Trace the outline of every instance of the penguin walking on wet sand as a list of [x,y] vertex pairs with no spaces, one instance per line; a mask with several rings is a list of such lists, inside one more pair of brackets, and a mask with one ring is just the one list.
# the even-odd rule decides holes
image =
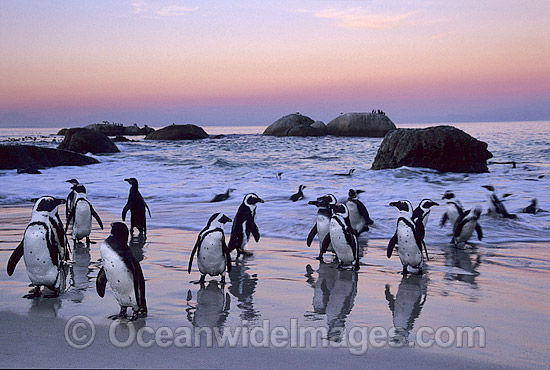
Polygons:
[[115,297],[121,308],[120,314],[108,317],[114,319],[127,317],[127,308],[131,307],[133,311],[133,315],[130,320],[135,320],[140,316],[145,316],[147,313],[147,308],[145,294],[145,279],[140,265],[128,245],[128,240],[129,234],[128,227],[123,222],[115,222],[111,224],[111,230],[110,234],[100,246],[100,251],[102,262],[102,266],[96,278],[96,291],[100,297],[104,297],[106,285],[108,281]]
[[197,254],[197,263],[201,276],[199,283],[204,284],[206,274],[213,276],[221,275],[221,284],[225,283],[225,272],[231,272],[231,259],[229,251],[225,241],[225,236],[223,228],[224,224],[233,220],[221,213],[216,213],[209,218],[205,228],[199,234],[191,254],[188,267],[188,273],[191,273],[193,259],[195,254]]
[[290,200],[294,202],[295,202],[304,198],[303,189],[307,188],[306,187],[306,185],[299,185],[298,192],[292,195],[291,194]]
[[73,240],[75,244],[83,238],[86,238],[86,244],[89,248],[91,242],[89,237],[91,233],[92,221],[92,217],[95,218],[101,229],[103,229],[103,224],[99,216],[91,204],[87,199],[86,194],[86,188],[81,183],[73,187],[75,194],[75,200],[73,208],[69,215],[65,229],[66,233],[69,224],[73,223],[72,230]]
[[126,215],[129,210],[130,212],[130,219],[131,223],[130,232],[133,236],[134,227],[141,233],[146,234],[146,215],[145,210],[147,209],[150,218],[151,216],[150,209],[139,191],[138,186],[138,180],[135,178],[127,178],[123,180],[127,182],[131,185],[127,202],[123,209],[122,214],[122,220],[125,221]]
[[[517,215],[513,214],[509,214],[505,207],[503,203],[496,194],[494,186],[490,185],[481,186],[491,192],[488,196],[488,201],[489,205],[488,212],[489,214],[497,217],[499,216],[504,218],[513,219],[518,219]],[[513,194],[503,194],[503,199],[509,196]]]
[[322,254],[326,250],[329,244],[331,244],[340,262],[339,263],[338,268],[342,268],[346,265],[351,266],[351,270],[359,270],[359,244],[355,233],[349,221],[349,210],[345,204],[336,204],[330,206],[333,214],[330,221],[329,232],[325,237],[322,243]]
[[416,229],[415,225],[412,220],[413,208],[409,200],[403,200],[390,203],[390,205],[396,207],[399,211],[399,218],[398,216],[396,231],[390,240],[387,249],[387,257],[390,258],[396,245],[398,246],[398,254],[403,267],[403,275],[408,274],[408,266],[418,270],[418,274],[422,274],[422,265],[423,261],[422,246],[422,240]]
[[446,200],[446,210],[442,217],[440,221],[440,227],[443,227],[448,220],[451,226],[451,230],[453,230],[457,219],[464,211],[464,209],[461,203],[456,197],[453,191],[447,190],[441,199]]
[[416,228],[417,233],[421,239],[426,255],[426,259],[429,260],[427,249],[426,245],[424,241],[425,235],[425,230],[429,217],[430,212],[430,208],[434,206],[440,205],[430,199],[423,199],[415,209],[412,216],[412,220]]
[[451,241],[457,248],[460,243],[465,243],[469,240],[472,235],[474,230],[476,231],[479,240],[481,241],[483,237],[482,230],[478,222],[482,212],[480,206],[477,206],[472,210],[465,211],[457,221],[453,233],[453,237]]
[[66,180],[66,182],[72,184],[71,189],[66,199],[66,205],[65,209],[66,221],[68,224],[68,219],[69,215],[74,207],[74,206],[76,199],[76,193],[74,189],[74,186],[78,185],[79,181],[75,179]]
[[241,254],[249,257],[252,253],[244,250],[249,241],[251,233],[257,243],[260,239],[260,234],[255,221],[257,203],[263,203],[265,202],[254,193],[249,193],[244,197],[243,201],[239,207],[234,219],[232,227],[230,240],[228,246],[230,252],[237,249],[237,259]]
[[[327,195],[317,198],[317,200],[308,202],[308,204],[317,206],[318,210],[315,224],[309,233],[307,239],[307,246],[310,247],[316,235],[318,236],[320,254],[315,258],[322,261],[324,252],[322,247],[322,243],[326,236],[329,232],[332,213],[330,206],[337,204],[337,200],[335,196],[331,194],[327,194]],[[334,251],[331,244],[326,247],[326,251]]]
[[57,213],[57,207],[65,202],[65,200],[51,197],[41,197],[37,201],[33,209],[31,220],[25,230],[23,239],[13,252],[8,261],[7,268],[8,276],[12,275],[19,260],[23,257],[25,263],[27,274],[34,289],[23,298],[33,298],[41,295],[40,286],[46,287],[53,292],[43,297],[56,297],[61,292],[65,290],[65,283],[66,277],[65,264],[67,257],[67,253],[57,241],[56,233],[56,229],[52,223],[52,214]]
[[365,206],[358,198],[358,194],[363,193],[363,190],[359,190],[349,189],[346,205],[349,211],[349,217],[351,225],[357,236],[358,236],[363,232],[369,231],[369,226],[374,223],[370,218],[369,214]]

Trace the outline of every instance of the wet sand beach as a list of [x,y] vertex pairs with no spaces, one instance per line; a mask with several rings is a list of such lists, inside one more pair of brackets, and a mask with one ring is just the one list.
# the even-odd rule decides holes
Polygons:
[[[235,263],[224,287],[208,278],[203,286],[194,283],[200,276],[195,264],[191,274],[187,273],[188,260],[198,232],[164,228],[149,229],[147,240],[132,240],[131,247],[141,263],[146,280],[148,316],[131,324],[107,318],[120,309],[109,287],[103,299],[96,294],[95,281],[99,267],[99,245],[108,234],[109,224],[121,217],[99,208],[105,227],[102,231],[94,222],[91,238],[95,243],[88,249],[81,246],[74,249],[69,275],[71,286],[57,298],[23,299],[30,288],[23,259],[18,265],[13,276],[8,277],[5,267],[12,251],[20,241],[30,217],[31,206],[1,206],[0,211],[0,310],[2,367],[145,368],[291,368],[362,367],[383,369],[398,368],[548,368],[550,364],[548,325],[550,321],[548,277],[548,243],[478,244],[456,250],[451,245],[428,245],[430,256],[425,275],[402,277],[399,258],[386,259],[387,240],[360,240],[364,250],[360,272],[338,271],[327,256],[324,264],[315,259],[318,253],[317,241],[309,248],[300,240],[262,237],[259,243],[248,244],[254,256]],[[237,343],[221,345],[214,340],[211,349],[207,342],[208,330],[203,330],[201,343],[181,334],[196,334],[199,328],[212,328],[209,333],[241,330]],[[471,348],[459,348],[454,333],[463,326],[483,331],[485,343],[477,336]],[[327,330],[328,336],[324,342],[301,344],[292,334],[304,328]],[[95,336],[86,349],[73,348],[93,335],[89,328],[73,325],[83,317],[94,324]],[[126,348],[123,342],[132,333],[128,325],[141,332],[143,340],[135,339]],[[366,341],[366,333],[376,329],[380,335],[376,341]],[[243,339],[244,328],[257,334],[254,338]],[[407,343],[403,348],[390,348],[397,343]],[[395,325],[404,329],[391,332]],[[110,329],[116,329],[114,342]]]

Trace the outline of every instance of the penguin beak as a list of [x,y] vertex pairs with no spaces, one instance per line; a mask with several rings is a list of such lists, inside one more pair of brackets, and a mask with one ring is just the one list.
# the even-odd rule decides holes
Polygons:
[[430,204],[430,208],[432,206],[439,206],[439,204],[435,202],[431,202]]
[[231,219],[225,215],[224,215],[220,218],[220,222],[226,224],[224,223],[231,222],[232,222],[232,219]]
[[258,202],[260,203],[264,203],[264,200],[258,197]]
[[318,201],[309,201],[308,203],[309,205],[313,205],[317,206],[319,204]]
[[399,203],[400,202],[392,202],[390,203],[389,204],[389,205],[394,207],[398,207]]

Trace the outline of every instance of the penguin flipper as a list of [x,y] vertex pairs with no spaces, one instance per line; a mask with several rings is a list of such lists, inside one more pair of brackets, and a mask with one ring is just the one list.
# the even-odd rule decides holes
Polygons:
[[448,219],[448,217],[447,212],[445,212],[442,217],[440,221],[440,227],[443,227],[447,221]]
[[15,249],[9,259],[7,266],[7,272],[10,277],[13,273],[17,264],[23,255],[24,253],[23,241],[20,242],[20,243]]
[[425,236],[425,230],[424,225],[422,219],[422,217],[419,217],[415,219],[415,224],[416,234],[418,234],[418,238],[420,238],[420,240],[423,240]]
[[65,232],[66,234],[69,225],[75,217],[76,209],[76,203],[71,210],[67,218],[67,221],[65,227]]
[[152,218],[150,210],[147,203],[146,203],[144,199],[143,202],[148,212],[150,218],[151,216]]
[[306,243],[308,247],[311,247],[311,245],[315,236],[317,233],[317,224],[315,224],[309,233],[307,238],[307,242]]
[[478,225],[477,223],[475,229],[478,237],[478,241],[479,240],[481,241],[483,237],[483,235],[481,227],[479,224]]
[[147,309],[145,295],[145,279],[141,267],[139,263],[136,259],[132,257],[134,269],[134,287],[136,300],[138,304],[140,313],[146,313]]
[[96,290],[99,296],[103,298],[104,297],[107,280],[107,278],[103,267],[102,267],[99,272],[96,279]]
[[126,216],[127,212],[130,210],[130,206],[129,202],[130,204],[129,200],[124,207],[122,213],[122,220],[125,221]]
[[259,242],[260,238],[260,234],[257,226],[253,220],[249,221],[246,224],[247,231],[252,233],[256,242]]
[[396,245],[398,240],[397,237],[397,231],[392,237],[389,242],[387,249],[387,258],[390,258],[394,249]]
[[191,253],[191,254],[189,259],[188,270],[189,275],[191,272],[193,259],[195,254],[199,250],[201,241],[201,236],[199,233],[199,235]]
[[99,216],[91,204],[91,203],[87,202],[89,203],[92,216],[95,218],[99,225],[102,230],[103,230],[103,224]]
[[325,237],[322,242],[321,247],[320,255],[325,254],[331,241],[330,237],[330,233],[328,233]]
[[365,219],[366,226],[372,225],[374,223],[370,218],[368,211],[366,207],[362,202],[358,201],[356,202],[359,214]]
[[228,273],[230,272],[232,268],[231,259],[230,253],[227,244],[226,246],[225,237],[222,231],[222,251],[226,260],[226,270]]

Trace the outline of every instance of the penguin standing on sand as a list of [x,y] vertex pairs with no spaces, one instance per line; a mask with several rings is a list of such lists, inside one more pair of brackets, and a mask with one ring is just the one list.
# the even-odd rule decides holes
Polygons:
[[464,208],[460,202],[452,191],[446,191],[442,198],[444,200],[446,200],[446,211],[442,217],[440,223],[440,227],[443,227],[448,220],[450,223],[452,231],[456,221],[460,215],[464,212]]
[[476,231],[479,240],[481,241],[483,236],[481,227],[478,223],[480,216],[482,211],[480,206],[476,206],[473,210],[469,210],[463,213],[461,217],[457,220],[453,234],[453,238],[451,242],[456,246],[463,242],[467,242],[472,235],[474,230]]
[[197,254],[197,263],[201,276],[199,283],[204,284],[206,274],[213,276],[221,275],[221,283],[225,283],[225,272],[231,272],[231,259],[229,251],[225,241],[225,237],[223,227],[224,224],[233,220],[221,213],[216,213],[210,217],[205,228],[199,234],[189,260],[188,273],[191,273],[192,264],[195,253]]
[[110,316],[110,318],[127,318],[127,308],[131,307],[133,311],[133,317],[129,320],[136,320],[138,316],[147,314],[147,308],[145,294],[145,279],[140,264],[134,256],[128,245],[128,240],[129,234],[128,227],[123,222],[116,222],[111,224],[111,233],[101,245],[100,252],[103,265],[97,276],[96,283],[96,291],[100,297],[104,297],[107,280],[117,301],[121,307],[120,314]]
[[[67,261],[70,259],[70,253],[68,241],[65,233],[63,223],[60,218],[58,210],[58,205],[51,210],[49,217],[50,222],[54,229],[54,238],[56,243],[59,247],[60,252],[64,257],[63,259]],[[49,196],[44,196],[35,200],[34,198],[35,204],[33,207],[32,215],[35,215],[37,211],[38,205],[41,204],[40,200],[45,200],[54,201],[56,198]],[[65,200],[61,200],[61,204],[65,203]]]
[[91,233],[92,215],[96,220],[102,230],[103,228],[102,221],[90,202],[86,199],[86,188],[81,183],[73,187],[75,194],[75,201],[73,209],[69,215],[65,229],[65,232],[71,222],[73,225],[72,229],[73,239],[75,244],[84,237],[86,238],[86,244],[89,248],[91,242],[89,237]]
[[252,234],[257,243],[260,239],[260,234],[257,226],[255,222],[256,211],[257,203],[263,203],[265,202],[254,193],[249,193],[244,197],[243,201],[239,207],[233,222],[230,240],[228,245],[230,253],[231,252],[236,249],[237,251],[237,258],[242,254],[246,256],[252,255],[252,253],[244,250],[250,239],[250,234]]
[[331,207],[333,214],[330,221],[329,232],[325,237],[322,243],[322,254],[326,250],[329,244],[331,244],[340,262],[337,268],[341,268],[345,265],[351,265],[352,270],[359,270],[359,246],[356,235],[349,221],[349,211],[346,205],[342,204],[331,205]]
[[[310,247],[313,240],[316,235],[318,236],[320,254],[315,258],[322,261],[324,252],[322,247],[322,243],[329,231],[330,227],[330,222],[332,215],[331,205],[335,205],[337,201],[334,195],[329,194],[316,199],[318,200],[309,202],[307,203],[318,207],[318,210],[315,224],[309,233],[307,239],[307,246]],[[332,245],[330,243],[326,248],[327,251],[333,251]]]
[[374,223],[370,218],[369,214],[365,206],[358,198],[358,194],[364,192],[363,190],[359,190],[349,189],[346,205],[349,211],[349,217],[351,225],[357,236],[358,236],[363,232],[369,231],[369,226]]
[[427,260],[429,260],[427,249],[424,241],[425,233],[425,229],[429,218],[430,210],[431,206],[438,206],[439,204],[429,199],[423,199],[415,209],[412,216],[412,220],[415,226],[417,234],[418,234],[422,241],[426,255]]
[[51,213],[57,213],[57,207],[66,201],[62,199],[56,199],[52,197],[43,197],[38,199],[33,209],[32,217],[30,222],[26,228],[23,239],[13,252],[8,261],[7,270],[8,276],[12,275],[19,260],[23,257],[25,263],[27,274],[34,289],[23,298],[33,298],[41,295],[40,289],[43,285],[53,292],[53,293],[44,297],[57,297],[65,288],[66,273],[65,268],[66,253],[57,242],[56,234],[57,232],[51,221],[52,220]]
[[136,178],[128,178],[123,180],[127,182],[131,185],[127,202],[123,209],[122,214],[122,220],[125,221],[126,215],[129,210],[130,214],[131,224],[130,233],[133,234],[134,228],[137,228],[140,234],[146,234],[146,217],[145,208],[148,212],[150,218],[151,216],[150,210],[138,189],[138,182]]
[[305,185],[299,185],[299,187],[298,192],[292,195],[291,194],[290,200],[294,202],[295,202],[304,198],[303,189],[307,188],[306,187]]
[[396,231],[392,238],[391,238],[387,248],[387,257],[390,258],[396,245],[398,246],[398,252],[403,268],[403,275],[408,274],[408,266],[418,269],[419,274],[422,274],[422,265],[423,261],[422,248],[422,240],[418,234],[415,226],[412,220],[412,212],[413,214],[412,204],[407,200],[401,200],[403,201],[393,202],[389,205],[396,207],[399,211],[399,217],[397,221],[397,226]]
[[[509,214],[504,206],[503,202],[500,200],[496,194],[495,189],[492,185],[485,185],[481,186],[492,192],[488,196],[488,200],[489,206],[488,213],[494,216],[499,216],[504,218],[513,219],[518,219],[517,215],[513,214]],[[503,194],[503,199],[509,196],[513,194]]]
[[72,211],[73,210],[76,199],[76,193],[74,190],[74,186],[78,185],[79,181],[75,179],[70,179],[65,181],[72,184],[70,193],[68,195],[66,199],[66,210],[65,208],[66,221],[68,224],[68,219],[69,215]]

